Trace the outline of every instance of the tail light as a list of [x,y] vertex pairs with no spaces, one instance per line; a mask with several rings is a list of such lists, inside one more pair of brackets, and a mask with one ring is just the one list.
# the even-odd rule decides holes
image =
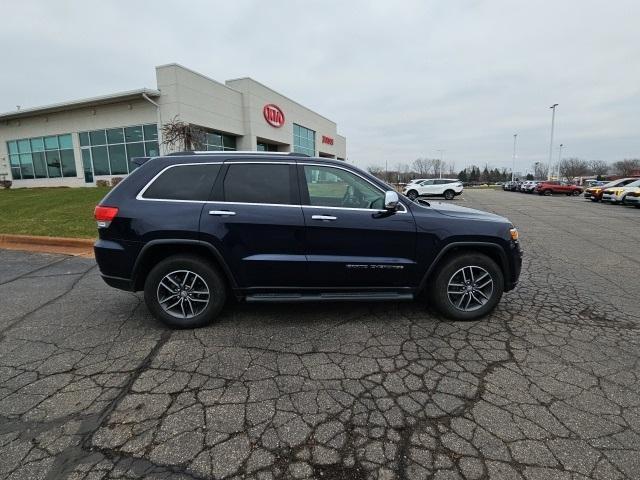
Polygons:
[[94,214],[95,219],[97,223],[98,228],[107,228],[118,213],[118,208],[114,207],[104,206],[99,205],[95,207]]

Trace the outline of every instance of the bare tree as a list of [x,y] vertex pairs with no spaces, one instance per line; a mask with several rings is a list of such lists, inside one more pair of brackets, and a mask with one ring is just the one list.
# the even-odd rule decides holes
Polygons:
[[549,168],[547,164],[542,162],[535,162],[533,165],[534,176],[535,178],[540,180],[545,179],[548,177]]
[[569,179],[573,179],[574,177],[585,176],[588,172],[588,163],[585,161],[578,158],[572,157],[574,158],[562,159],[559,166],[560,175]]
[[611,166],[606,162],[602,160],[592,160],[588,162],[589,169],[592,174],[598,176],[603,176],[607,174]]
[[625,176],[630,176],[636,174],[639,169],[640,171],[640,159],[623,159],[625,160],[615,162],[613,165],[614,169],[619,175]]
[[162,125],[162,130],[163,144],[166,146],[168,151],[188,151],[202,149],[205,144],[205,138],[206,132],[202,128],[180,121],[177,115],[173,119]]
[[434,169],[434,160],[426,158],[419,158],[414,161],[412,166],[414,171],[420,176],[423,177],[429,176],[431,171]]

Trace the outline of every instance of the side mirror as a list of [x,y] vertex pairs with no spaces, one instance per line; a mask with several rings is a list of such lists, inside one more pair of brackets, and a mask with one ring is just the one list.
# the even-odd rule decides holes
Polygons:
[[399,203],[399,197],[396,191],[391,190],[385,192],[384,202],[384,206],[385,210],[392,211],[396,211]]

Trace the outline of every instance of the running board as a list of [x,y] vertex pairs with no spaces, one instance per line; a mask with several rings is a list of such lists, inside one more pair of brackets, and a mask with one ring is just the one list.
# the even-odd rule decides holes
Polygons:
[[262,293],[250,294],[245,297],[245,301],[254,303],[259,302],[304,302],[339,301],[410,301],[414,299],[414,294],[410,293],[386,292],[356,292],[352,293],[348,292],[329,292],[327,293]]

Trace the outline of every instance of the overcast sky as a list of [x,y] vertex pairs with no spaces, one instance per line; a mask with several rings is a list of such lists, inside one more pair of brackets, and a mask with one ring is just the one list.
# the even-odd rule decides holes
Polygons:
[[518,133],[518,171],[548,157],[551,104],[558,103],[554,159],[560,142],[565,144],[565,156],[612,161],[640,155],[640,0],[540,0],[338,1],[165,1],[3,1],[0,40],[3,47],[0,81],[0,112],[24,108],[144,87],[155,88],[155,65],[176,62],[221,81],[248,75],[337,122],[339,132],[347,137],[348,158],[359,166],[410,163],[417,157],[436,157],[438,148],[445,150],[445,161],[454,161],[458,170],[469,164],[510,166],[514,133]]

